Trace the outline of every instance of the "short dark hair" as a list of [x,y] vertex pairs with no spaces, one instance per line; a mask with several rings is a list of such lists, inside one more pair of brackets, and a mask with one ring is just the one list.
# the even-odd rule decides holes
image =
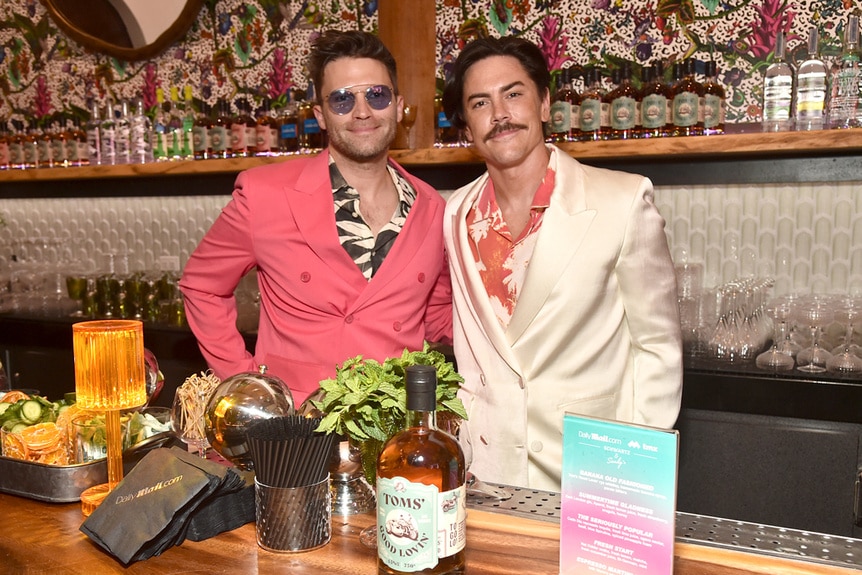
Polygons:
[[310,78],[314,84],[318,102],[322,101],[320,90],[323,83],[324,68],[330,63],[342,58],[368,58],[380,61],[388,71],[394,92],[398,94],[396,63],[394,57],[388,49],[376,35],[367,32],[356,30],[345,31],[331,30],[326,30],[313,41],[307,65]]
[[508,36],[499,38],[485,37],[476,39],[465,46],[456,60],[452,72],[445,85],[443,96],[443,110],[455,128],[462,129],[466,127],[463,108],[463,91],[464,77],[471,66],[484,59],[493,56],[510,56],[516,59],[524,68],[534,83],[541,96],[550,88],[550,74],[542,52],[536,45],[523,38]]

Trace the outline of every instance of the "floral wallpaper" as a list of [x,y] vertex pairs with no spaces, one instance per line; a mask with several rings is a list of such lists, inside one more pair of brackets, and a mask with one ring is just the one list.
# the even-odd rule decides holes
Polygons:
[[[213,103],[221,97],[229,101],[244,95],[259,103],[263,97],[281,98],[288,89],[306,90],[304,62],[311,38],[323,28],[376,30],[377,0],[207,0],[190,32],[158,57],[142,62],[124,62],[88,51],[56,29],[39,0],[4,0],[0,6],[0,118],[42,117],[59,112],[83,114],[89,100],[144,98],[146,106],[153,106],[157,87],[192,85],[196,99]],[[440,84],[459,50],[471,38],[484,35],[522,35],[536,42],[545,54],[551,69],[597,65],[608,72],[625,60],[633,61],[635,70],[660,59],[667,63],[693,56],[701,73],[706,60],[716,60],[720,79],[728,90],[728,122],[757,121],[760,111],[762,72],[772,62],[776,31],[785,30],[793,61],[804,57],[806,32],[812,25],[820,31],[823,57],[828,61],[839,53],[847,14],[861,7],[858,0],[437,0],[438,80]],[[409,25],[410,0],[402,0],[406,25]]]

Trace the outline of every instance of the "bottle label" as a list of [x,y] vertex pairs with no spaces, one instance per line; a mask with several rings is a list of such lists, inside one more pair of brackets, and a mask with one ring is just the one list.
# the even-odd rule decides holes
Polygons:
[[297,123],[285,123],[280,126],[280,139],[285,140],[295,139],[298,138]]
[[210,144],[211,144],[213,151],[220,152],[226,151],[229,147],[230,141],[230,137],[225,126],[213,126],[209,131]]
[[66,163],[68,159],[66,149],[65,141],[59,138],[53,138],[50,143],[51,149],[51,158],[55,163],[62,164]]
[[316,118],[312,118],[304,119],[303,124],[303,134],[316,134],[320,133],[320,128]]
[[601,126],[601,101],[597,99],[583,99],[580,105],[579,123],[581,132],[591,132],[600,130]]
[[803,119],[822,119],[825,107],[827,87],[825,70],[820,72],[802,73],[798,75],[797,86],[797,117]]
[[451,123],[443,110],[437,113],[437,127],[443,129],[451,127]]
[[100,131],[98,127],[87,130],[87,137],[88,149],[87,156],[90,162],[94,164],[98,164],[101,163],[101,148]]
[[391,569],[404,572],[414,572],[435,567],[440,558],[452,556],[466,547],[466,489],[463,485],[451,491],[439,492],[436,486],[410,482],[403,477],[377,478],[377,510],[378,556]]
[[37,161],[38,155],[37,148],[35,142],[25,142],[23,146],[22,145],[23,153],[24,163],[29,166],[35,166]]
[[636,124],[636,103],[635,99],[627,96],[623,96],[612,100],[610,113],[611,127],[615,130],[629,130],[634,128]]
[[568,134],[571,127],[571,106],[568,102],[562,101],[555,101],[550,108],[550,131],[554,134]]
[[580,105],[576,104],[572,104],[570,107],[570,112],[571,130],[575,131],[579,130],[580,114]]
[[209,136],[207,126],[194,126],[192,130],[193,144],[193,150],[196,152],[203,152],[209,150]]
[[699,98],[697,94],[692,92],[681,92],[674,97],[673,102],[673,122],[675,126],[684,127],[696,126],[698,120],[699,114],[698,108]]
[[708,94],[704,96],[703,117],[704,128],[714,128],[724,123],[726,111],[724,101],[720,96],[713,94]]
[[767,77],[764,82],[764,103],[763,118],[768,121],[785,120],[790,120],[792,96],[792,77],[788,75],[780,75],[782,76]]
[[9,151],[9,147],[8,142],[4,141],[0,141],[0,167],[7,167],[10,162]]

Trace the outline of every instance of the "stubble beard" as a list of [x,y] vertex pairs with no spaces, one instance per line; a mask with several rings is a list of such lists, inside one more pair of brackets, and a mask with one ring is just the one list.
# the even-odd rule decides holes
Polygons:
[[345,129],[336,130],[329,134],[329,145],[346,158],[356,162],[363,162],[376,159],[387,153],[396,135],[396,128],[394,122],[386,122],[381,124],[382,131],[378,134],[366,137],[354,137]]

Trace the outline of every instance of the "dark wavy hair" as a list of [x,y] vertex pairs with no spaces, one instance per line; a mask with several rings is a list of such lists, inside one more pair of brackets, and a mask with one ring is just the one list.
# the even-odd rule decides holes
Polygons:
[[323,81],[324,69],[330,63],[342,58],[367,58],[377,60],[384,64],[388,72],[395,93],[398,94],[396,61],[390,51],[376,35],[366,32],[355,30],[346,31],[326,30],[313,41],[307,64],[309,75],[314,84],[318,103],[322,102],[324,95],[319,94]]
[[484,59],[493,56],[510,56],[516,59],[523,67],[536,86],[539,94],[543,95],[550,87],[550,75],[544,56],[538,47],[529,41],[519,37],[506,36],[499,38],[488,37],[476,39],[465,46],[456,60],[451,74],[446,83],[443,94],[443,109],[453,126],[462,129],[466,127],[463,108],[463,91],[464,77],[471,66]]

